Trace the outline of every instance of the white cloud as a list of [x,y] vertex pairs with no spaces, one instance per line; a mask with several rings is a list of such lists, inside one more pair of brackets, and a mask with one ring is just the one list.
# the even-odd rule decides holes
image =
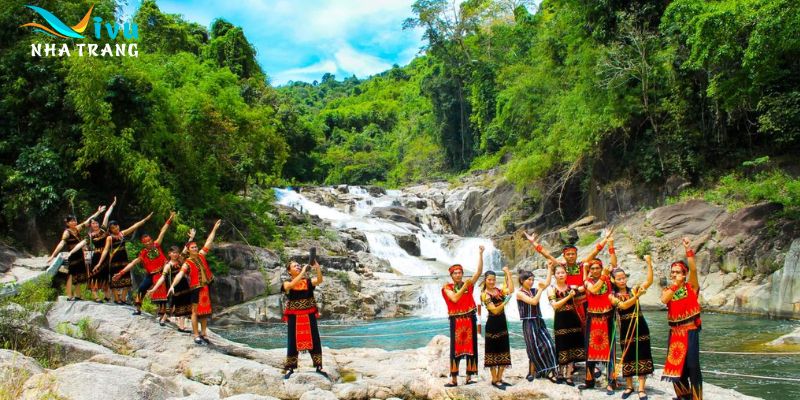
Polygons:
[[387,70],[391,67],[392,63],[386,61],[380,58],[360,52],[347,45],[343,45],[334,54],[338,70],[344,72],[348,72],[357,76],[363,77]]

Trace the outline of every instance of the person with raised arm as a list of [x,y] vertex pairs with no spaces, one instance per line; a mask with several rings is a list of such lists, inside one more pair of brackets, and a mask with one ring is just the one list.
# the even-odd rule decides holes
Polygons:
[[187,247],[189,255],[177,276],[176,275],[168,291],[168,295],[175,295],[176,285],[187,273],[189,277],[189,283],[191,290],[192,312],[191,317],[194,340],[195,344],[211,344],[206,336],[207,328],[207,321],[212,315],[212,307],[209,290],[209,286],[214,277],[208,264],[206,257],[212,246],[217,230],[221,224],[222,220],[217,220],[209,235],[203,247],[200,250],[195,242],[188,243]]
[[647,268],[647,276],[645,282],[632,288],[628,287],[628,276],[623,269],[619,268],[612,237],[609,241],[610,264],[614,268],[610,274],[614,284],[612,292],[609,296],[613,306],[616,308],[620,323],[620,329],[619,340],[622,353],[620,357],[621,371],[626,381],[626,387],[622,394],[622,398],[626,399],[634,392],[633,381],[635,375],[638,379],[638,393],[639,399],[647,399],[646,386],[645,386],[647,375],[652,374],[654,370],[651,349],[649,328],[639,306],[639,299],[653,283],[653,273],[652,258],[649,254],[644,256]]
[[[110,216],[116,204],[116,196],[113,201],[106,211],[102,222],[98,221],[96,218],[92,219],[89,225],[88,238],[91,254],[91,260],[90,267],[97,266],[108,235],[107,228]],[[104,264],[100,269],[96,271],[92,268],[90,275],[89,285],[95,302],[110,301],[110,294],[109,281],[110,275],[108,269],[108,265]],[[98,290],[102,290],[104,295],[104,301],[98,297]]]
[[478,363],[476,317],[476,304],[473,296],[475,283],[482,273],[484,246],[479,246],[479,253],[477,269],[474,275],[465,281],[463,280],[464,270],[460,264],[453,264],[448,271],[453,282],[445,284],[442,289],[442,294],[448,309],[450,328],[450,366],[451,382],[447,383],[445,387],[457,387],[457,378],[459,370],[459,365],[462,358],[466,360],[466,375],[465,386],[474,383],[472,376],[478,374]]
[[321,267],[317,260],[313,258],[311,266],[315,269],[315,275],[312,279],[305,276],[309,265],[301,265],[295,261],[290,261],[286,268],[291,279],[282,283],[281,290],[286,294],[287,300],[284,311],[283,319],[287,324],[287,354],[284,366],[284,378],[288,379],[298,366],[298,356],[300,351],[309,351],[316,371],[325,377],[329,377],[322,369],[322,349],[317,321],[319,313],[314,295],[315,288],[323,282]]
[[77,286],[89,280],[89,271],[82,251],[71,251],[79,245],[78,249],[83,247],[85,243],[80,236],[81,231],[90,221],[98,216],[106,210],[106,206],[99,206],[97,211],[83,222],[79,224],[75,215],[69,215],[64,218],[65,228],[62,234],[60,241],[48,259],[47,264],[49,265],[62,249],[66,247],[66,251],[71,255],[64,261],[67,265],[67,273],[65,287],[65,292],[68,301],[81,300],[81,298],[76,296],[76,292],[79,293]]
[[[134,302],[136,309],[132,315],[141,315],[141,306],[145,294],[155,282],[160,278],[162,269],[167,260],[161,247],[163,239],[175,215],[175,211],[172,211],[162,227],[155,242],[149,234],[143,234],[140,240],[144,247],[140,252],[137,258],[128,263],[123,269],[115,274],[111,279],[115,281],[118,280],[135,266],[141,262],[146,273],[145,277],[139,285]],[[166,292],[162,291],[158,297],[159,300],[163,300],[159,306],[158,313],[165,312],[166,298]]]
[[550,284],[555,264],[548,260],[547,278],[535,287],[533,273],[529,271],[521,271],[519,278],[521,288],[516,294],[517,303],[522,324],[522,330],[526,345],[527,354],[529,359],[529,371],[526,377],[527,381],[532,381],[537,377],[546,377],[554,383],[558,383],[556,353],[556,348],[543,320],[539,302],[544,291]]
[[665,363],[662,379],[673,383],[674,389],[678,399],[683,400],[702,400],[702,378],[699,353],[700,353],[701,309],[698,299],[700,286],[699,288],[698,270],[694,254],[688,238],[683,238],[682,243],[685,251],[686,261],[676,261],[671,264],[670,269],[671,285],[664,289],[661,296],[661,301],[667,305],[667,316],[670,329],[668,344],[667,359]]
[[504,284],[502,289],[496,286],[496,273],[492,271],[486,271],[482,285],[481,300],[488,312],[485,333],[485,346],[484,367],[489,368],[492,376],[492,385],[500,390],[504,390],[511,385],[502,379],[505,368],[511,366],[511,361],[508,326],[505,311],[505,306],[514,290],[512,276],[508,267],[504,266]]
[[[562,254],[564,258],[564,262],[560,261],[550,254],[536,239],[536,235],[522,231],[528,240],[534,247],[535,251],[540,254],[553,263],[564,265],[567,272],[566,281],[567,285],[574,289],[576,293],[573,300],[582,323],[585,330],[586,314],[586,293],[584,283],[586,276],[586,268],[588,268],[588,263],[596,257],[606,244],[608,236],[595,246],[593,250],[582,262],[578,262],[577,255],[577,248],[573,245],[568,245],[562,248]],[[609,234],[614,230],[612,229],[609,232]]]
[[[185,273],[180,281],[176,283],[173,295],[167,295],[168,305],[165,313],[160,320],[160,325],[164,326],[168,315],[177,319],[176,323],[180,332],[192,332],[185,329],[185,317],[191,316],[191,290],[189,286],[189,276]],[[162,285],[173,287],[173,282],[182,268],[184,261],[183,254],[189,252],[186,245],[182,250],[177,246],[171,246],[167,255],[169,259],[164,266],[159,280],[148,290],[147,294],[152,298],[155,293],[160,289]],[[196,231],[193,227],[188,233],[188,239],[187,243],[191,243],[194,239]],[[164,293],[168,293],[168,289],[164,289]]]
[[110,276],[109,286],[113,294],[115,304],[126,304],[127,295],[132,283],[130,275],[121,276],[117,279],[113,279],[128,263],[128,255],[126,250],[126,246],[127,237],[132,234],[152,217],[153,213],[149,215],[122,231],[118,222],[113,220],[109,222],[108,229],[108,234],[103,251],[99,259],[92,269],[93,273],[98,273],[102,267],[107,256],[108,258],[108,269]]

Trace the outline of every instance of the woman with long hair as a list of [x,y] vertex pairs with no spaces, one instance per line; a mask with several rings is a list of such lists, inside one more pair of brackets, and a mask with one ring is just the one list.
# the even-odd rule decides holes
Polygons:
[[[159,322],[161,326],[164,326],[168,315],[176,318],[176,323],[180,332],[190,332],[185,327],[185,317],[192,315],[191,288],[190,290],[188,271],[185,271],[180,280],[176,279],[181,271],[185,261],[182,254],[188,251],[187,246],[181,251],[178,246],[171,246],[168,252],[168,256],[169,260],[164,265],[161,276],[151,289],[147,293],[152,299],[154,294],[160,289],[162,285],[173,287],[174,294],[169,297],[165,312]],[[188,243],[192,242],[194,238],[195,230],[191,229],[189,233],[189,238]],[[168,289],[163,292],[169,293]]]
[[[128,256],[126,248],[127,237],[134,232],[152,217],[153,213],[150,214],[126,229],[121,230],[118,222],[113,220],[109,222],[108,229],[108,234],[102,254],[93,269],[95,273],[99,272],[103,265],[103,263],[108,256],[108,270],[111,277],[118,275],[125,267],[128,263]],[[129,274],[116,280],[112,279],[109,285],[113,295],[115,304],[126,304],[127,295],[132,283],[130,275]]]
[[535,287],[533,273],[529,271],[521,271],[519,278],[521,287],[516,295],[520,318],[522,322],[522,328],[529,360],[529,371],[526,379],[531,382],[537,377],[546,377],[554,383],[558,383],[557,374],[556,346],[547,329],[540,308],[540,298],[551,282],[554,264],[549,261],[547,277]]
[[176,286],[184,276],[189,275],[189,285],[192,290],[191,295],[192,308],[191,319],[195,344],[211,344],[206,336],[208,320],[211,316],[213,311],[210,297],[209,286],[214,278],[206,257],[212,246],[217,230],[221,224],[222,220],[217,220],[209,235],[203,247],[199,249],[195,241],[187,244],[189,254],[185,261],[184,266],[174,279],[168,291],[168,295],[174,295],[176,291]]
[[[107,229],[109,218],[116,204],[116,196],[113,201],[106,211],[101,223],[95,218],[90,221],[88,233],[88,241],[91,254],[91,261],[90,266],[98,265],[108,234]],[[89,285],[95,302],[110,301],[110,290],[109,286],[110,276],[107,264],[103,264],[100,269],[96,271],[93,268],[90,274]],[[104,298],[102,301],[98,296],[99,289],[103,291]]]
[[574,386],[572,375],[574,371],[574,363],[586,361],[586,352],[581,318],[574,300],[577,293],[577,289],[567,284],[567,267],[559,263],[554,266],[553,273],[556,283],[548,289],[548,298],[555,312],[553,325],[557,358],[560,371],[559,376],[567,385]]
[[611,275],[614,284],[610,299],[617,311],[620,323],[620,330],[619,339],[621,351],[620,362],[621,372],[626,381],[626,387],[622,394],[622,398],[626,399],[634,392],[633,381],[635,375],[638,379],[638,393],[639,399],[647,399],[646,386],[645,386],[647,375],[652,374],[654,369],[651,351],[649,328],[639,306],[639,299],[653,283],[653,272],[652,259],[650,255],[643,256],[647,266],[647,277],[645,282],[632,288],[628,287],[628,276],[623,269],[619,268],[612,238],[609,242],[610,263],[613,268]]
[[504,308],[514,289],[510,269],[504,265],[504,284],[502,289],[496,286],[496,273],[492,271],[486,271],[482,285],[481,299],[488,312],[484,335],[485,339],[484,367],[489,368],[492,376],[492,385],[499,389],[504,390],[511,385],[503,380],[504,369],[511,366],[510,348],[508,326]]
[[65,261],[68,270],[66,278],[65,292],[68,301],[79,300],[81,298],[76,296],[80,292],[77,286],[88,281],[89,277],[89,269],[86,264],[86,260],[82,251],[72,251],[85,245],[85,241],[81,239],[80,234],[81,230],[93,219],[100,215],[106,208],[106,206],[99,206],[97,211],[83,222],[79,224],[74,215],[69,215],[64,218],[65,228],[62,234],[60,242],[56,247],[47,261],[49,265],[59,252],[66,247],[66,251],[70,253],[69,258]]

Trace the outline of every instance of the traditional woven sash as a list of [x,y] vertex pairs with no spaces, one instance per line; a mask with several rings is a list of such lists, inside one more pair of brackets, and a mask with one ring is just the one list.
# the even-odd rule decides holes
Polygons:
[[455,317],[455,356],[458,357],[464,355],[475,355],[473,352],[473,327],[471,313],[470,315]]
[[296,343],[297,347],[297,351],[312,350],[313,348],[313,343],[310,319],[308,314],[296,315],[295,334]]

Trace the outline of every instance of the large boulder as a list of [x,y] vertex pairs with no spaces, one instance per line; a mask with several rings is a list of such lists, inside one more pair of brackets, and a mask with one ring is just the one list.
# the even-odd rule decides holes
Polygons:
[[397,222],[402,222],[414,225],[419,224],[419,217],[412,211],[404,207],[396,206],[390,206],[386,207],[374,207],[371,211],[371,215],[381,218],[388,219]]
[[267,289],[268,283],[265,279],[265,274],[257,270],[248,270],[242,271],[232,270],[228,275],[216,276],[210,288],[211,299],[213,304],[225,307],[242,303],[263,295]]
[[100,400],[107,399],[124,400],[128,399],[132,400],[147,399],[158,400],[183,395],[182,391],[171,381],[155,374],[139,370],[134,368],[90,362],[81,362],[36,375],[26,381],[21,398],[25,400],[36,400],[44,398],[56,398],[68,400]]
[[655,209],[647,214],[647,218],[657,230],[669,237],[674,237],[684,235],[698,235],[708,230],[714,222],[725,210],[701,200],[689,200],[689,201]]
[[29,377],[45,372],[44,370],[35,359],[11,350],[0,349],[0,394],[3,398],[14,399],[20,397],[25,383]]
[[218,258],[222,263],[226,264],[229,268],[237,270],[250,270],[271,269],[281,262],[278,255],[270,250],[238,243],[222,243],[214,246],[211,253]]
[[395,238],[399,246],[404,250],[410,255],[415,256],[421,256],[420,244],[419,240],[417,236],[413,234],[403,234],[401,235],[395,235]]

